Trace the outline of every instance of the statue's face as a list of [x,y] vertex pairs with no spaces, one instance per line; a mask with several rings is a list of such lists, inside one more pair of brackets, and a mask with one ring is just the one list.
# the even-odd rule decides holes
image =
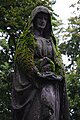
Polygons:
[[38,13],[36,17],[36,22],[35,20],[36,24],[35,24],[37,28],[38,29],[44,29],[46,26],[48,19],[48,15],[45,13],[41,13],[43,12],[39,13]]

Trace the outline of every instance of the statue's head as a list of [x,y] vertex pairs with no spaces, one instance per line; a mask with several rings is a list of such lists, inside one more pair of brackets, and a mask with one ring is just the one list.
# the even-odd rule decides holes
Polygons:
[[44,31],[44,36],[46,36],[46,37],[51,35],[52,29],[51,22],[49,9],[43,6],[38,6],[32,11],[31,18],[32,16],[31,24],[33,29],[43,29]]

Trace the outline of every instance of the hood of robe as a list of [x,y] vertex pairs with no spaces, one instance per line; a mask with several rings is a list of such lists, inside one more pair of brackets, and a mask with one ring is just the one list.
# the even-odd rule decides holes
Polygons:
[[49,19],[48,20],[48,21],[47,25],[45,29],[45,37],[46,35],[50,36],[52,32],[51,18],[51,16],[50,12],[48,8],[44,6],[38,6],[34,9],[33,10],[31,14],[31,28],[33,29],[36,16],[37,16],[37,14],[41,12],[47,14]]
[[33,9],[32,14],[31,12],[32,20],[33,20],[38,13],[42,12],[47,14],[50,15],[50,12],[48,8],[44,6],[37,6],[37,7]]

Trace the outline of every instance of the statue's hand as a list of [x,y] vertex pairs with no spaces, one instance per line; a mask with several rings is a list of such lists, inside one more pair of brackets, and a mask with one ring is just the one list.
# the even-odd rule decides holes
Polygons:
[[58,76],[56,75],[52,72],[47,72],[40,74],[41,77],[51,80],[58,81],[62,81],[62,76]]
[[48,72],[46,72],[40,73],[36,67],[36,65],[33,70],[34,72],[34,74],[35,72],[37,76],[41,78],[52,80],[58,81],[62,81],[63,77],[62,79],[62,76],[58,75],[60,76],[58,76],[54,73],[50,71]]
[[58,75],[60,76],[57,76],[57,80],[62,81],[63,77],[62,79],[62,76]]
[[48,65],[49,59],[48,61],[48,57],[45,57],[41,59],[40,62],[40,67],[42,67],[46,65],[47,63]]

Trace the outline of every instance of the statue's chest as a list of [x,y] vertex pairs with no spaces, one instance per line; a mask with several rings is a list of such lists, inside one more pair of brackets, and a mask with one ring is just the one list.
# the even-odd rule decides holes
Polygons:
[[42,57],[46,57],[44,56],[51,58],[52,58],[53,54],[53,52],[52,43],[50,39],[41,38],[41,37],[37,39],[37,54]]

